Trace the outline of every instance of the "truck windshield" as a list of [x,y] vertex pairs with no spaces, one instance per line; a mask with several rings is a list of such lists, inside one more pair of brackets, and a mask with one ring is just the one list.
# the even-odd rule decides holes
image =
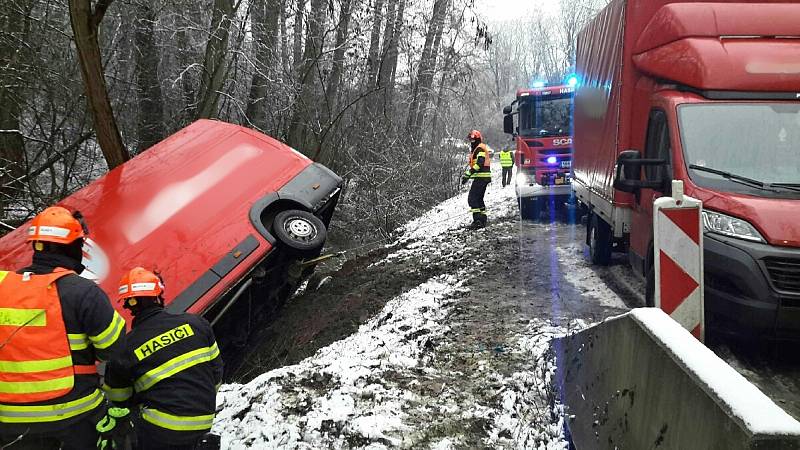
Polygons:
[[561,136],[571,134],[572,116],[572,95],[565,96],[529,97],[519,101],[519,133],[523,136]]
[[[692,179],[709,187],[722,187],[721,183],[730,183],[731,179],[718,173],[722,171],[778,188],[782,185],[797,187],[800,183],[800,103],[716,103],[712,104],[689,104],[679,106],[678,111],[681,138],[686,164],[691,170]],[[705,168],[715,170],[701,170]]]

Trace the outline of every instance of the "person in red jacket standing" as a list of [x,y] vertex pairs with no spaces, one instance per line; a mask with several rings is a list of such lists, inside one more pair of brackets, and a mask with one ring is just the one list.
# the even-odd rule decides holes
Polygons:
[[484,196],[488,185],[491,181],[491,154],[489,148],[482,141],[482,136],[479,130],[472,130],[468,135],[468,139],[470,143],[471,150],[468,168],[462,178],[462,185],[471,179],[473,180],[468,196],[468,204],[473,217],[473,222],[467,227],[470,229],[477,229],[486,227],[487,221],[486,207],[484,201]]

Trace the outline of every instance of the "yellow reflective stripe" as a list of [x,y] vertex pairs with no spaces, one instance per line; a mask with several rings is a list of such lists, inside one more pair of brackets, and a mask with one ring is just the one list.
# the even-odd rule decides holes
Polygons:
[[179,416],[170,414],[151,408],[142,408],[142,419],[162,428],[178,431],[193,431],[206,430],[211,428],[213,424],[214,414],[194,416]]
[[194,335],[194,333],[190,325],[187,323],[169,330],[149,340],[138,347],[134,351],[135,357],[140,361],[160,350],[181,340],[185,339]]
[[4,308],[0,308],[0,326],[14,326],[18,327],[25,326],[31,326],[42,327],[47,325],[45,310],[41,309]]
[[94,336],[88,336],[96,349],[105,349],[112,345],[123,331],[125,327],[125,320],[115,311],[111,322],[107,328],[100,333]]
[[9,272],[7,271],[0,271],[0,284],[5,279]]
[[0,423],[21,423],[44,422],[52,422],[67,419],[84,413],[92,410],[101,404],[104,400],[102,392],[97,388],[93,393],[73,401],[57,404],[34,406],[23,406],[0,404]]
[[110,401],[117,402],[123,402],[129,399],[133,396],[133,387],[113,388],[106,384],[102,385],[102,389]]
[[211,347],[204,347],[185,353],[174,358],[147,372],[136,380],[134,384],[136,392],[142,392],[150,388],[160,381],[189,368],[201,363],[208,362],[219,356],[219,350],[215,342]]
[[477,172],[472,175],[472,178],[491,178],[491,172]]
[[88,348],[89,342],[87,335],[82,333],[76,334],[68,334],[68,339],[71,350],[82,350]]
[[71,356],[66,356],[64,357],[44,360],[28,361],[10,361],[0,360],[0,372],[11,373],[25,373],[49,371],[72,366],[72,361]]
[[0,381],[0,393],[19,394],[29,394],[52,391],[71,388],[73,385],[73,375],[68,375],[70,376],[50,380],[42,381],[14,382]]

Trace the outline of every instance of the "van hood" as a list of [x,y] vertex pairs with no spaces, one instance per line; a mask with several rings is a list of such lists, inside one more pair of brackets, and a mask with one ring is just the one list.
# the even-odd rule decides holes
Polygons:
[[703,201],[704,208],[746,220],[755,227],[769,244],[777,246],[800,248],[800,200],[764,198],[726,192],[722,193],[700,188],[688,194]]

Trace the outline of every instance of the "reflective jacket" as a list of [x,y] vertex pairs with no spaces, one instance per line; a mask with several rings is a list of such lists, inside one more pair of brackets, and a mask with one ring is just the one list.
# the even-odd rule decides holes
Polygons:
[[[35,252],[32,265],[18,272],[23,275],[7,275],[3,283],[17,283],[15,291],[27,276],[45,290],[43,299],[33,300],[23,290],[18,293],[19,298],[28,297],[15,308],[8,308],[9,303],[18,301],[8,298],[2,301],[0,328],[12,327],[11,333],[5,332],[7,342],[0,351],[0,376],[5,392],[0,403],[0,434],[5,435],[27,432],[41,434],[59,431],[84,418],[92,418],[102,413],[103,395],[99,389],[99,377],[94,367],[96,360],[107,360],[124,349],[125,321],[113,308],[104,292],[93,282],[75,274],[84,268],[70,258],[62,255]],[[45,304],[57,300],[58,304],[50,303],[51,311],[22,318],[30,312],[24,305]],[[50,344],[45,349],[40,343],[46,339]]]
[[137,422],[140,432],[148,433],[156,440],[167,443],[184,444],[194,442],[211,428],[216,408],[216,388],[222,379],[223,363],[210,325],[204,318],[190,314],[172,314],[159,307],[152,307],[141,312],[134,319],[132,329],[127,338],[127,347],[123,358],[109,363],[103,388],[111,401],[123,407],[136,406],[141,414]]
[[500,156],[501,167],[505,168],[512,167],[514,163],[513,162],[513,158],[511,150],[505,150],[500,152],[499,156]]
[[490,165],[491,159],[491,152],[485,144],[482,143],[477,145],[470,155],[469,166],[464,175],[472,179],[481,178],[491,178],[491,169]]

